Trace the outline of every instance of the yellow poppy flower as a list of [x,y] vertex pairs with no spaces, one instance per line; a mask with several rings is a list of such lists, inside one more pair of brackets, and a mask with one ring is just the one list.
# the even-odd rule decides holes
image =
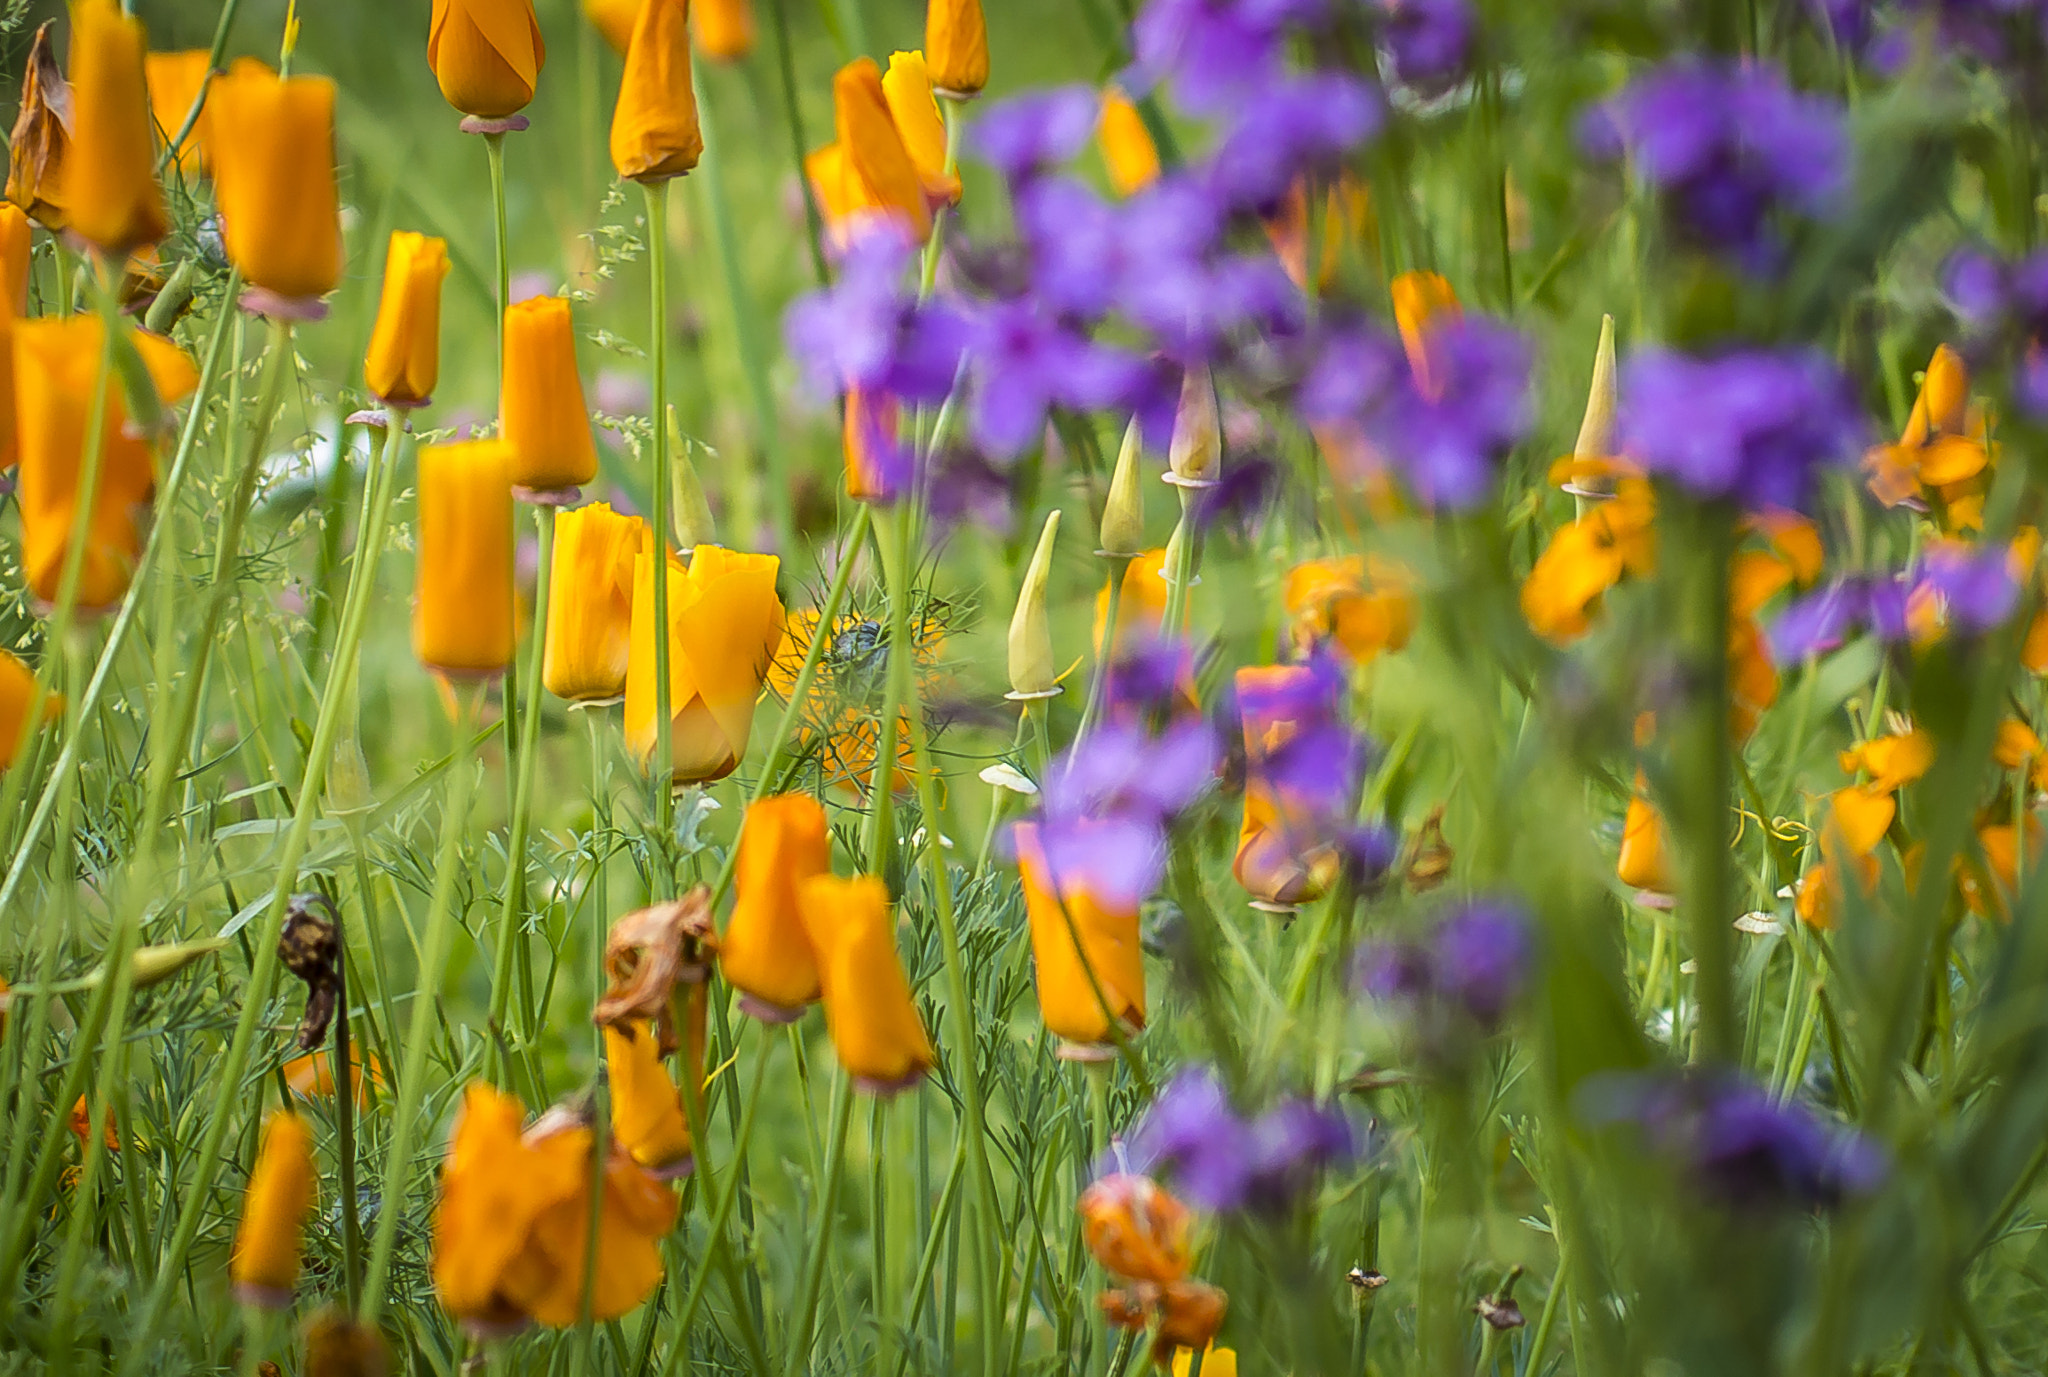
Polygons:
[[301,1265],[301,1235],[304,1221],[315,1202],[317,1179],[310,1128],[300,1114],[281,1110],[269,1116],[244,1198],[243,1210],[229,1267],[238,1297],[248,1303],[275,1309],[289,1305]]
[[1161,163],[1155,143],[1136,106],[1118,87],[1110,86],[1103,90],[1097,129],[1097,140],[1112,187],[1119,196],[1128,197],[1157,181],[1161,171]]
[[295,75],[283,80],[257,60],[243,57],[213,82],[208,98],[211,159],[227,257],[249,283],[289,300],[318,299],[337,285],[343,261],[334,160],[335,84],[327,78]]
[[695,103],[685,0],[643,0],[634,22],[610,133],[610,154],[619,177],[651,184],[685,174],[695,167],[703,151],[702,134]]
[[570,301],[563,297],[541,296],[515,303],[505,311],[503,376],[501,390],[501,437],[511,445],[514,458],[513,481],[517,487],[535,492],[575,490],[597,476],[598,460],[576,356]]
[[980,0],[928,0],[924,49],[935,89],[955,98],[970,98],[983,90],[989,76],[989,55],[985,19]]
[[1146,1017],[1146,989],[1137,904],[1119,903],[1097,893],[1084,876],[1059,877],[1047,858],[1037,824],[1021,824],[1012,831],[1025,893],[1041,1017],[1047,1029],[1076,1049],[1099,1048],[1112,1042],[1111,1019],[1131,1030],[1143,1029]]
[[154,146],[144,65],[146,42],[140,21],[123,14],[113,0],[79,0],[72,12],[70,79],[72,107],[70,150],[63,169],[63,196],[71,229],[108,256],[119,256],[161,238],[169,226],[154,172]]
[[545,62],[545,44],[530,0],[433,0],[426,59],[448,104],[474,118],[496,120],[514,115],[533,99],[539,73]]
[[799,914],[817,957],[828,1031],[843,1069],[861,1089],[885,1096],[909,1088],[936,1062],[896,949],[893,909],[885,882],[869,875],[846,880],[828,874],[811,877],[798,886]]
[[515,643],[514,578],[510,448],[502,440],[481,440],[429,446],[419,451],[417,476],[418,506],[413,646],[420,663],[452,676],[486,677],[501,673],[512,661]]
[[808,794],[786,794],[758,800],[749,806],[739,838],[734,908],[720,943],[719,963],[726,981],[741,992],[741,1009],[767,1022],[789,1022],[822,995],[818,965],[797,904],[799,887],[810,878],[829,872],[831,842],[824,809]]
[[380,303],[365,362],[365,386],[387,405],[406,407],[423,405],[429,400],[438,377],[441,289],[449,268],[446,241],[409,231],[396,231],[391,235],[385,264]]
[[635,560],[644,537],[645,524],[637,517],[618,514],[602,502],[557,513],[542,679],[548,691],[566,700],[597,703],[615,700],[624,695],[630,664]]

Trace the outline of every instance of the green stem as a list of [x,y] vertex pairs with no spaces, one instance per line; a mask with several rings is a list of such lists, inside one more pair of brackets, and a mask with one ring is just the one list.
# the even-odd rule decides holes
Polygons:
[[670,608],[666,560],[672,536],[670,528],[671,466],[667,428],[667,181],[643,183],[650,256],[650,382],[653,461],[651,512],[656,554],[653,581],[653,620],[655,627],[655,741],[650,771],[654,789],[655,846],[652,855],[655,899],[674,898],[673,831],[673,765]]
[[830,1242],[836,1220],[837,1199],[844,1170],[845,1149],[852,1109],[851,1079],[842,1068],[835,1078],[827,1154],[818,1195],[818,1211],[807,1246],[810,1250],[791,1329],[785,1367],[785,1377],[800,1377],[807,1369],[813,1327],[824,1275],[831,1253]]
[[[590,989],[593,1006],[607,986],[605,952],[608,923],[609,786],[603,726],[598,708],[586,705],[580,709],[588,729],[591,765],[592,833]],[[605,1126],[609,1124],[608,1072],[603,1028],[592,1027],[595,1083],[593,1110],[595,1117],[590,1180],[591,1206],[588,1218],[584,1276],[594,1279],[602,1206],[602,1183],[607,1152]],[[594,1332],[592,1317],[592,1288],[587,1283],[581,1304],[577,1333],[578,1371],[592,1371]]]
[[[511,991],[513,955],[522,931],[528,844],[537,761],[537,743],[541,713],[545,631],[551,590],[556,508],[546,503],[534,505],[538,552],[531,644],[528,657],[511,821],[487,1025],[495,1033],[492,1043],[499,1061],[497,1081],[501,1088],[510,1088],[512,1071],[505,1025]],[[521,1051],[530,1057],[530,1044],[535,1033],[533,1011],[528,1009],[520,1035]]]
[[437,856],[435,884],[427,916],[425,941],[395,1103],[387,1157],[380,1188],[380,1207],[358,1315],[360,1322],[374,1326],[380,1317],[412,1166],[418,1113],[426,1087],[427,1063],[442,993],[443,973],[457,920],[453,904],[474,777],[471,756],[478,692],[462,694],[454,726],[455,742],[446,791]]
[[1106,557],[1109,565],[1105,617],[1096,654],[1096,661],[1081,722],[1075,738],[1077,743],[1087,738],[1103,709],[1110,669],[1115,659],[1117,627],[1121,608],[1122,585],[1131,561],[1127,556],[1111,555]]
[[[504,164],[504,133],[484,134],[492,193],[495,258],[495,316],[500,412],[502,417],[502,395],[505,353],[505,321],[509,300],[509,247]],[[520,744],[509,725],[519,720],[517,672],[505,675],[503,683],[503,708],[506,724],[506,755],[509,775],[518,778]],[[540,654],[539,641],[537,637],[534,654]]]
[[357,1187],[355,1122],[356,1082],[352,1064],[349,1001],[348,961],[344,941],[337,963],[338,994],[333,1031],[331,1078],[334,1088],[342,1224],[344,1294],[348,1311],[353,1314],[360,1304],[362,1265],[362,1239]]
[[785,116],[789,131],[794,172],[803,197],[808,247],[816,281],[821,286],[829,280],[823,246],[823,222],[814,190],[804,169],[808,146],[798,93],[795,59],[786,10],[787,0],[769,0],[777,42],[778,72]]
[[[893,829],[894,784],[899,746],[900,721],[910,697],[914,649],[909,617],[909,535],[912,507],[902,502],[891,513],[894,520],[881,526],[877,540],[886,579],[890,622],[884,693],[877,748],[869,784],[869,810],[865,848],[868,872],[879,877],[886,876],[888,858],[895,839]],[[930,847],[937,849],[937,818],[928,816],[925,821]],[[822,625],[813,640],[830,634]]]
[[[157,172],[161,175],[176,151],[182,147],[196,125],[203,110],[213,72],[221,68],[233,25],[242,0],[224,0],[210,47],[207,77],[158,161]],[[231,302],[236,298],[232,282],[226,299]]]

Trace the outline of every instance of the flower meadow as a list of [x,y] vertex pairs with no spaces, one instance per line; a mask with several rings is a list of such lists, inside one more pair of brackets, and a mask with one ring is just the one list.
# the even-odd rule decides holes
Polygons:
[[1607,1375],[2024,1373],[2048,1369],[2040,1302],[2048,1135],[2048,578],[2048,191],[2048,5],[2024,0],[368,0],[79,0],[0,12],[0,57],[16,87],[0,240],[0,1374],[917,1373]]

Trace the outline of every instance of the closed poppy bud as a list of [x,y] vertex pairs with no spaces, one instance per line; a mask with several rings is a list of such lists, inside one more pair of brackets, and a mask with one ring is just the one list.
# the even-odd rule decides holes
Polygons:
[[[11,328],[20,473],[18,495],[22,533],[21,557],[31,593],[46,604],[57,601],[82,480],[92,395],[99,373],[105,335],[97,315],[15,321]],[[131,431],[119,384],[108,379],[99,477],[88,527],[76,605],[88,609],[104,608],[121,598],[142,544],[141,513],[154,487],[154,476],[148,442]],[[131,337],[160,400],[172,404],[190,393],[198,382],[190,359],[166,340],[139,332]]]
[[1025,573],[1008,633],[1008,667],[1012,699],[1048,698],[1060,693],[1047,605],[1047,587],[1060,514],[1056,509],[1047,517],[1031,561]]
[[[29,270],[32,247],[31,226],[27,215],[18,205],[0,202],[0,306],[5,306],[4,314],[17,316],[26,314]],[[4,442],[11,447],[11,433]]]
[[433,0],[426,57],[445,99],[455,108],[472,117],[495,120],[514,115],[533,99],[538,75],[545,61],[545,46],[530,0]]
[[[29,718],[35,691],[35,673],[12,652],[0,648],[0,770],[15,763],[31,736],[35,725]],[[61,696],[51,693],[45,696],[40,722],[54,721],[61,714],[63,703]]]
[[699,50],[707,57],[717,62],[737,62],[748,56],[754,45],[755,31],[751,0],[694,0],[691,17]]
[[1310,834],[1322,830],[1304,827],[1272,786],[1256,779],[1246,782],[1238,847],[1233,858],[1233,875],[1258,909],[1286,914],[1325,895],[1341,870],[1342,857],[1334,845]]
[[1183,488],[1204,488],[1214,486],[1220,479],[1222,452],[1222,428],[1214,379],[1207,367],[1195,367],[1185,372],[1169,450],[1169,469],[1165,480]]
[[[688,1175],[694,1165],[693,1146],[686,1112],[679,1091],[661,1057],[658,1041],[648,1021],[638,1019],[622,1028],[607,1024],[603,1030],[610,1088],[612,1125],[617,1139],[635,1161],[665,1180]],[[701,1076],[701,1036],[688,1057]]]
[[1143,486],[1140,480],[1140,463],[1143,449],[1142,428],[1134,416],[1127,425],[1105,500],[1099,531],[1098,554],[1118,558],[1136,558],[1144,552],[1144,515]]
[[630,661],[634,569],[644,526],[638,518],[615,513],[606,503],[565,510],[557,514],[542,682],[550,693],[567,700],[594,703],[618,700],[624,693]]
[[56,59],[51,34],[54,21],[45,21],[34,35],[22,80],[19,112],[9,138],[9,167],[6,198],[49,229],[62,229],[66,222],[61,183],[62,168],[71,139],[73,104],[70,88]]
[[1070,1046],[1076,1059],[1093,1059],[1105,1045],[1113,1043],[1112,1025],[1138,1030],[1145,1024],[1145,982],[1137,903],[1107,892],[1073,867],[1056,867],[1047,857],[1038,824],[1020,824],[1012,831],[1025,893],[1041,1014],[1045,1027]]
[[449,266],[445,240],[409,231],[395,231],[390,238],[378,311],[365,362],[365,383],[371,393],[390,406],[405,407],[426,404],[438,379],[441,291]]
[[899,404],[892,394],[856,386],[846,395],[843,428],[843,445],[847,494],[852,500],[887,503],[899,498],[910,482],[911,456],[899,440]]
[[[573,1171],[573,1183],[566,1193],[550,1188],[545,1206],[535,1215],[522,1252],[502,1277],[503,1294],[519,1309],[543,1325],[560,1329],[578,1324],[582,1310],[590,1208],[589,1177],[593,1129],[559,1109],[541,1117],[522,1137],[527,1161],[534,1162],[538,1178],[552,1186]],[[591,1317],[601,1322],[619,1318],[644,1302],[664,1274],[659,1244],[673,1227],[678,1207],[674,1191],[641,1165],[614,1139],[606,1162],[601,1197],[595,1273],[589,1284]]]
[[931,217],[924,182],[892,114],[877,63],[863,56],[841,67],[833,79],[833,95],[838,144],[844,151],[849,171],[858,184],[860,209],[877,209],[897,218],[915,241],[923,242],[931,231]]
[[1127,197],[1155,182],[1161,173],[1161,164],[1156,145],[1138,109],[1119,88],[1112,86],[1103,90],[1097,138],[1111,185],[1118,195]]
[[799,888],[806,880],[829,871],[830,839],[823,807],[808,794],[788,794],[762,799],[749,806],[739,840],[734,909],[720,944],[719,964],[726,981],[741,992],[741,1009],[766,1022],[792,1022],[821,992],[818,964],[798,907]]
[[1617,867],[1617,876],[1623,884],[1656,896],[1671,895],[1675,889],[1670,860],[1664,841],[1663,821],[1656,809],[1638,793],[1631,798],[1625,815],[1623,835]]
[[514,303],[505,311],[503,373],[501,391],[501,435],[513,449],[515,486],[536,492],[572,490],[592,481],[597,473],[597,456],[577,362],[570,302],[565,298],[545,295]]
[[[735,769],[747,750],[756,702],[771,658],[783,632],[783,608],[774,588],[780,561],[771,556],[733,552],[717,546],[700,545],[687,568],[664,550],[668,583],[670,695],[673,781],[678,784],[704,783],[723,778]],[[643,547],[636,565],[632,617],[631,650],[624,716],[628,745],[645,768],[651,768],[656,745],[656,624],[654,600],[655,552]]]
[[947,166],[947,132],[934,95],[927,65],[921,51],[893,53],[881,82],[891,117],[917,172],[928,200],[934,205],[957,204],[962,191],[960,180]]
[[497,439],[428,446],[418,453],[418,513],[413,643],[416,657],[426,666],[451,675],[488,677],[501,673],[512,661],[514,650],[514,564],[509,446]]
[[154,172],[153,140],[144,67],[145,39],[139,20],[123,15],[112,0],[82,0],[73,10],[70,75],[73,104],[72,149],[65,165],[63,193],[71,228],[106,255],[117,256],[163,237],[168,223]]
[[583,0],[582,9],[586,19],[596,28],[614,50],[622,55],[626,53],[630,43],[633,27],[641,8],[641,0]]
[[238,59],[226,75],[216,78],[208,95],[212,163],[226,256],[248,282],[287,300],[310,300],[330,292],[340,279],[342,252],[334,162],[335,84],[327,78],[298,76],[282,79],[254,59]]
[[[1966,429],[1969,386],[1967,365],[1955,350],[1945,343],[1938,345],[1925,371],[1916,414],[1927,431],[1934,435],[1959,434]],[[1911,442],[1922,442],[1931,437],[1924,433]]]
[[801,920],[817,957],[828,1030],[842,1067],[860,1088],[886,1096],[910,1087],[935,1063],[935,1056],[914,1001],[896,947],[891,899],[885,881],[869,875],[846,880],[825,873],[805,880],[796,889]]
[[619,177],[652,183],[685,174],[695,168],[703,150],[691,72],[686,0],[643,0],[634,24],[610,133],[610,154]]
[[959,99],[971,98],[985,87],[989,73],[989,58],[985,20],[980,0],[928,0],[924,49],[933,84],[940,93]]
[[313,1159],[311,1133],[304,1119],[294,1112],[280,1111],[269,1116],[250,1178],[229,1267],[238,1299],[274,1310],[288,1305],[300,1270],[302,1225],[315,1200],[317,1175]]
[[1618,409],[1618,392],[1614,318],[1610,315],[1603,315],[1587,403],[1573,451],[1573,458],[1581,460],[1610,459],[1616,452],[1616,429]]
[[[167,147],[178,134],[206,86],[211,70],[211,52],[205,49],[146,54],[145,71],[150,109],[158,140]],[[182,175],[195,176],[203,170],[208,156],[206,137],[207,107],[203,106],[190,131],[178,146],[173,161]]]

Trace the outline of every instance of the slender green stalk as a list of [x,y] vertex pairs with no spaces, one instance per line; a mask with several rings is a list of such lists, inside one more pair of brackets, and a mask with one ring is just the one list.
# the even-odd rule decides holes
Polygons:
[[[156,166],[160,176],[175,153],[190,135],[203,111],[213,72],[221,68],[235,19],[242,0],[224,0],[210,46],[207,80],[203,83],[174,134],[168,140]],[[232,285],[226,300],[233,301],[235,296]]]
[[411,1023],[405,1043],[404,1061],[397,1087],[387,1158],[382,1176],[377,1224],[357,1315],[362,1323],[374,1325],[380,1317],[413,1163],[415,1134],[448,954],[457,920],[453,902],[470,805],[474,772],[471,759],[478,690],[460,694],[454,729],[454,755],[447,782],[436,862],[435,883],[426,920],[425,945],[415,989]]
[[869,1114],[870,1199],[872,1280],[872,1301],[877,1339],[874,1354],[874,1369],[878,1377],[886,1368],[894,1340],[891,1317],[893,1289],[889,1284],[886,1172],[889,1097],[877,1096],[870,1101]]
[[823,247],[823,221],[814,190],[804,167],[809,145],[798,96],[796,65],[786,9],[788,0],[769,0],[777,43],[779,85],[790,138],[793,171],[802,194],[805,212],[807,244],[816,281],[822,286],[829,279]]
[[[869,874],[886,876],[888,858],[894,844],[894,784],[899,747],[901,718],[912,695],[914,652],[910,622],[909,538],[913,512],[909,503],[900,503],[890,514],[894,519],[881,527],[877,540],[886,579],[890,622],[885,682],[876,753],[869,786],[869,808],[865,846]],[[937,819],[925,819],[931,846],[937,848]],[[814,640],[830,633],[822,624]]]
[[[609,856],[610,795],[604,727],[597,706],[585,705],[580,708],[588,730],[592,776],[592,857],[589,974],[592,1005],[602,996],[606,986],[605,950],[609,916],[607,873]],[[595,1087],[593,1110],[599,1130],[593,1134],[585,1278],[593,1278],[602,1212],[602,1181],[607,1152],[605,1126],[610,1123],[606,1050],[602,1027],[592,1027]],[[581,1303],[577,1335],[579,1370],[590,1371],[593,1358],[592,1289],[587,1283]]]
[[[941,1190],[937,1205],[910,1291],[911,1300],[903,1328],[913,1332],[920,1322],[932,1285],[941,1247],[949,1232],[949,1222],[953,1217],[959,1186],[967,1165],[967,1150],[964,1137],[956,1148]],[[894,1371],[895,1377],[901,1377],[909,1361],[909,1349],[898,1350]]]
[[348,1310],[353,1313],[359,1305],[362,1269],[362,1239],[357,1190],[355,1123],[356,1081],[353,1071],[350,1030],[348,963],[344,941],[337,962],[338,993],[333,1030],[331,1075],[336,1113],[338,1171],[342,1213],[344,1293]]
[[784,1370],[786,1377],[799,1377],[807,1370],[814,1322],[826,1266],[831,1258],[830,1244],[836,1218],[838,1193],[844,1172],[844,1160],[852,1107],[851,1079],[842,1069],[835,1077],[827,1155],[818,1192],[818,1211],[808,1243],[810,1250],[795,1311]]
[[672,538],[670,515],[672,461],[668,445],[667,414],[667,181],[643,183],[649,245],[651,445],[653,449],[651,515],[657,557],[653,580],[653,620],[655,628],[655,697],[654,746],[650,770],[654,795],[655,845],[652,855],[654,898],[673,899],[676,885],[673,862],[673,745],[670,598],[665,560]]
[[245,1305],[241,1307],[243,1319],[243,1345],[238,1368],[239,1377],[259,1377],[264,1365],[263,1360],[275,1341],[278,1316],[266,1307]]
[[[396,483],[386,483],[372,522],[359,533],[357,558],[362,564],[361,582],[352,588],[322,691],[305,772],[281,848],[270,900],[253,938],[255,958],[232,1039],[215,1072],[217,1089],[196,1155],[194,1174],[157,1276],[137,1316],[139,1333],[148,1333],[160,1322],[184,1270],[186,1258],[211,1207],[210,1196],[221,1165],[223,1146],[243,1091],[242,1081],[252,1054],[257,1024],[270,997],[279,962],[277,940],[288,899],[297,882],[299,865],[306,852],[342,718],[343,693],[364,632],[389,515],[389,496]],[[140,1346],[123,1361],[121,1372],[133,1373],[140,1360]]]
[[[488,133],[484,135],[492,194],[495,256],[495,316],[498,375],[501,395],[505,354],[505,317],[509,302],[509,243],[505,183],[503,133]],[[519,776],[518,754],[521,744],[509,724],[519,721],[518,680],[516,673],[506,675],[503,684],[503,708],[508,728],[506,734],[506,757],[509,775],[516,780]],[[508,789],[514,787],[508,778]]]
[[1538,1321],[1527,1347],[1521,1370],[1522,1377],[1535,1377],[1542,1372],[1544,1359],[1556,1318],[1567,1290],[1568,1258],[1560,1249],[1558,1263]]
[[1116,636],[1122,597],[1122,585],[1131,560],[1124,556],[1107,556],[1109,568],[1105,614],[1096,652],[1096,661],[1076,741],[1086,740],[1104,707],[1110,669],[1116,658]]
[[[497,1084],[510,1088],[512,1071],[505,1025],[510,999],[514,950],[522,934],[528,842],[537,765],[537,746],[542,699],[545,634],[551,588],[556,508],[544,502],[533,507],[538,541],[538,559],[531,641],[527,665],[514,795],[487,1024],[495,1033],[492,1043],[498,1062]],[[519,1030],[521,1050],[529,1051],[534,1032],[529,1010],[527,1024]]]
[[[82,743],[83,723],[93,715],[132,626],[153,570],[170,540],[171,514],[176,511],[189,471],[206,406],[219,373],[230,323],[244,319],[237,311],[223,310],[216,322],[174,456],[156,502],[165,516],[152,526],[129,587],[112,622],[93,674],[84,688],[78,726],[67,726],[61,748],[16,847],[4,881],[0,883],[0,918],[4,916],[21,883],[33,851],[52,815],[60,782],[76,770]],[[14,817],[32,771],[8,771],[0,788],[0,817]],[[231,300],[240,280],[231,273],[227,294]]]

